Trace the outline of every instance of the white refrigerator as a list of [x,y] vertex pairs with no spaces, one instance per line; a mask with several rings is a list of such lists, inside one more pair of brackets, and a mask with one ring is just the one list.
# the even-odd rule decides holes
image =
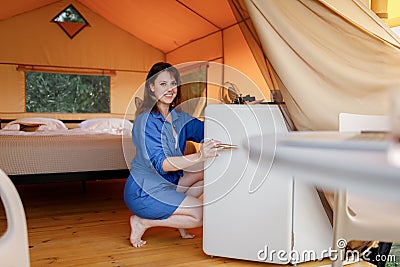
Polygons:
[[[247,105],[229,105],[218,104],[207,106],[205,113],[205,138],[212,138],[227,143],[237,145],[237,148],[222,150],[217,158],[205,162],[204,185],[203,251],[208,255],[280,264],[294,263],[320,259],[328,256],[332,240],[332,228],[314,185],[298,182],[290,175],[290,170],[285,170],[274,164],[273,159],[263,160],[249,158],[248,137],[257,135],[284,133],[288,131],[282,115],[277,105],[269,104]],[[267,144],[258,144],[273,150],[276,144],[272,142]]]

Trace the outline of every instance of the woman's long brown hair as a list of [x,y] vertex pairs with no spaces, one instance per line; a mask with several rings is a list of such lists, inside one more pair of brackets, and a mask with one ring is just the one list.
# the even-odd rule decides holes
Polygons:
[[144,94],[144,99],[140,106],[136,112],[136,116],[144,112],[159,112],[157,105],[158,100],[155,95],[150,88],[150,84],[153,84],[158,75],[163,71],[167,71],[175,78],[177,85],[177,94],[175,98],[169,107],[176,107],[180,104],[181,98],[181,84],[179,71],[174,67],[170,64],[165,62],[158,62],[153,65],[150,70],[146,78]]

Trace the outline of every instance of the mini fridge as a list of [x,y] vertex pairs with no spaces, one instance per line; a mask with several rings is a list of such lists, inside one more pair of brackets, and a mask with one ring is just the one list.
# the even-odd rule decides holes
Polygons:
[[[249,137],[264,134],[274,135],[288,132],[284,119],[278,105],[270,104],[244,105],[232,105],[217,104],[207,106],[205,113],[205,138],[211,138],[227,143],[237,145],[237,148],[221,150],[219,156],[205,162],[204,181],[203,251],[208,255],[270,263],[283,264],[294,263],[321,259],[329,256],[332,239],[332,227],[320,199],[317,191],[314,186],[303,182],[296,182],[295,175],[275,164],[273,158],[265,160],[250,158],[248,147]],[[274,151],[275,147],[275,141],[267,144],[258,144]]]

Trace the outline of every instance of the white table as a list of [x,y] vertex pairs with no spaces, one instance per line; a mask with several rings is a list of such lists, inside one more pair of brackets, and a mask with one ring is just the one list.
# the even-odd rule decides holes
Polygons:
[[[274,163],[282,165],[287,170],[298,179],[305,179],[319,186],[333,188],[344,188],[356,192],[372,194],[386,198],[400,198],[400,168],[390,165],[387,161],[386,150],[388,143],[384,141],[354,141],[344,140],[355,134],[340,134],[336,132],[291,132],[286,134],[268,135],[249,137],[249,143],[250,157],[255,160],[274,158]],[[271,146],[264,146],[269,142],[276,142],[276,149],[273,153],[266,148]]]

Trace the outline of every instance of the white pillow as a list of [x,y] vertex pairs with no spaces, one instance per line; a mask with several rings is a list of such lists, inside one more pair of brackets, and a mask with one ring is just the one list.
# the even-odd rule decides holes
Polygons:
[[109,133],[114,134],[127,134],[131,133],[133,125],[133,123],[128,120],[124,119],[116,118],[97,118],[93,119],[89,119],[84,121],[79,124],[79,127],[83,129],[96,131]]
[[21,125],[24,126],[38,126],[37,131],[49,131],[62,130],[66,130],[68,129],[62,121],[56,119],[50,118],[21,118],[23,119],[18,119],[11,122],[6,125],[3,129],[6,130],[21,130]]

